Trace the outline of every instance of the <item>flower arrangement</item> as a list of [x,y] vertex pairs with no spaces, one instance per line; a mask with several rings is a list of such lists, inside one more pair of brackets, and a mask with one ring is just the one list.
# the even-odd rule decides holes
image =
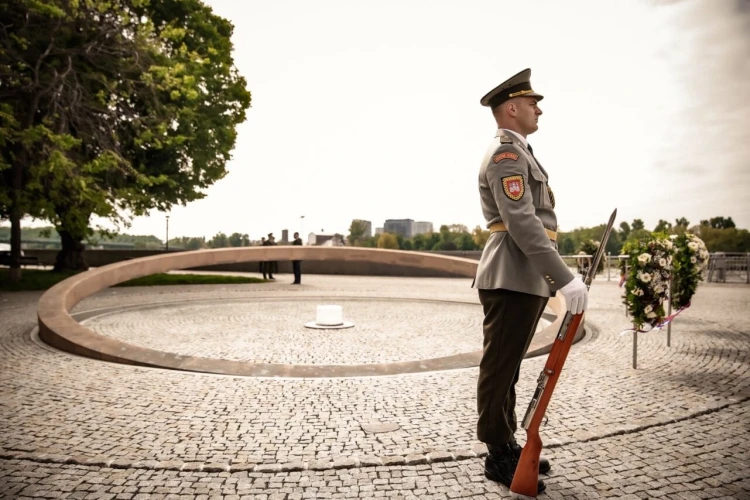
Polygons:
[[690,301],[696,290],[699,282],[703,280],[702,274],[708,263],[709,253],[703,241],[692,233],[686,232],[673,236],[674,250],[674,258],[672,275],[673,285],[672,306],[678,310],[689,305]]
[[636,329],[641,330],[644,324],[648,324],[655,328],[665,316],[663,305],[668,296],[669,278],[672,262],[672,255],[673,245],[670,239],[653,236],[646,240],[638,240],[630,242],[623,247],[623,253],[630,255],[628,262],[629,270],[626,277],[624,302],[633,319],[633,323]]

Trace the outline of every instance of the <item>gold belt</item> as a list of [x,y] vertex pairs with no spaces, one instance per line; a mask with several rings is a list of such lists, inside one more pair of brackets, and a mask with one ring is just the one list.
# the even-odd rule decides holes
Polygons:
[[[491,224],[490,229],[490,233],[503,232],[507,232],[507,226],[502,222]],[[545,228],[545,231],[549,239],[556,242],[557,238],[557,232],[550,230]]]

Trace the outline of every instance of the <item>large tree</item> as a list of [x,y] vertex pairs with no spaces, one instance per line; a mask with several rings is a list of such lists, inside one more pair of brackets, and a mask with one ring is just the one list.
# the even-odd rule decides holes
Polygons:
[[367,230],[367,225],[366,221],[358,219],[354,219],[351,223],[349,229],[349,233],[348,240],[350,245],[355,246],[360,245],[362,241],[366,238],[365,234]]
[[707,226],[711,228],[718,229],[726,229],[735,228],[736,226],[734,222],[731,217],[726,217],[720,216],[718,217],[714,217],[708,220],[701,220],[700,223],[701,226]]
[[675,219],[675,226],[677,227],[681,227],[685,229],[687,229],[689,225],[689,221],[686,218],[682,217],[681,218]]
[[672,224],[666,220],[660,219],[659,220],[653,231],[654,232],[669,232],[672,228]]
[[236,232],[228,236],[227,239],[228,246],[235,247],[241,247],[250,246],[250,242],[249,235]]
[[[76,2],[65,0],[0,0],[0,102],[0,173],[5,181],[0,196],[0,216],[10,218],[14,235],[24,214],[49,219],[60,233],[63,246],[55,268],[86,268],[82,258],[82,242],[92,231],[89,222],[92,214],[126,224],[129,218],[152,209],[167,210],[175,203],[183,204],[204,196],[202,190],[227,174],[225,168],[236,139],[235,126],[243,121],[251,97],[232,63],[231,23],[217,16],[198,0],[91,0]],[[20,247],[20,238],[11,237],[14,257]]]
[[632,231],[643,230],[645,230],[645,225],[642,219],[634,219],[631,226],[630,227]]

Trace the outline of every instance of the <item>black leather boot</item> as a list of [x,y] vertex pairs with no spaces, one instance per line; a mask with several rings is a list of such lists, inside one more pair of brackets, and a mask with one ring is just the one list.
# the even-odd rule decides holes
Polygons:
[[[507,445],[488,445],[489,452],[485,460],[485,477],[493,481],[498,482],[510,488],[517,464],[518,460],[512,448]],[[542,492],[547,488],[542,480],[538,480],[538,493]]]
[[[550,464],[548,460],[540,457],[539,462],[539,473],[543,474],[547,474],[551,468]],[[517,460],[520,459],[521,454],[523,449],[519,444],[515,442],[511,442],[510,446],[513,451],[515,455]]]

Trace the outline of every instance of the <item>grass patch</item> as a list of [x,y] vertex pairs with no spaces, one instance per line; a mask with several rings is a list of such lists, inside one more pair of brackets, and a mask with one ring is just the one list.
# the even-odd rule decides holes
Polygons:
[[238,276],[213,275],[193,274],[169,274],[161,273],[138,278],[121,283],[115,286],[119,287],[130,286],[153,286],[176,285],[215,284],[234,284],[257,283],[263,283],[267,280],[252,277]]
[[9,268],[0,268],[0,290],[5,291],[34,291],[45,290],[65,279],[78,273],[75,272],[65,272],[57,273],[50,271],[35,269],[22,269],[21,274],[21,280],[17,283],[11,283],[9,277]]
[[[238,276],[192,274],[170,274],[162,273],[143,277],[121,283],[115,286],[119,287],[130,286],[155,286],[178,285],[263,283],[267,280],[252,277]],[[50,271],[34,269],[22,270],[22,276],[19,283],[10,283],[8,268],[0,268],[0,291],[36,291],[48,289],[63,280],[78,273],[70,272],[57,273]]]

